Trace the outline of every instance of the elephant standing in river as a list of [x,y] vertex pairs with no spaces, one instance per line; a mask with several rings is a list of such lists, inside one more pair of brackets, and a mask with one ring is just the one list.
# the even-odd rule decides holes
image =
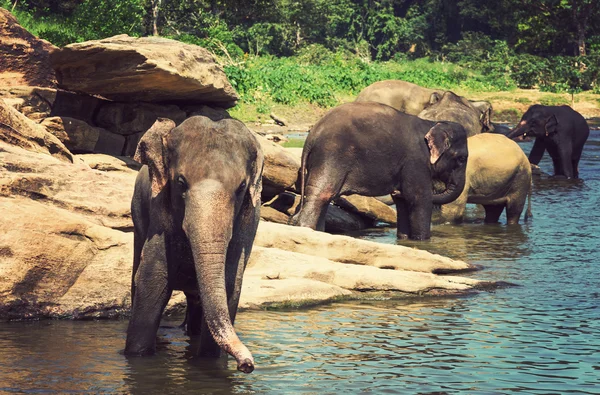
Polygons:
[[125,353],[129,355],[151,354],[155,349],[155,338],[163,311],[173,290],[183,290],[187,298],[187,333],[199,342],[198,352],[202,355],[217,357],[223,350],[235,357],[239,370],[249,373],[254,369],[254,362],[251,354],[237,336],[233,327],[241,290],[243,273],[251,251],[259,219],[263,153],[255,137],[239,120],[227,119],[215,122],[203,116],[195,116],[187,119],[178,126],[167,120],[157,121],[139,142],[135,158],[144,165],[137,176],[132,204],[132,216],[134,224],[134,258],[132,288],[132,313],[127,332]]
[[546,150],[552,158],[555,176],[564,176],[568,178],[578,178],[579,173],[578,165],[586,141],[589,135],[589,127],[584,117],[569,106],[545,106],[535,104],[526,111],[518,125],[508,134],[508,138],[513,138],[530,136],[536,139],[529,156],[530,163],[538,165]]
[[469,100],[469,103],[479,112],[480,116],[480,122],[482,126],[482,133],[490,132],[494,132],[495,125],[492,122],[492,118],[493,108],[490,102],[482,100],[477,101]]
[[436,121],[449,121],[458,123],[464,127],[467,133],[467,137],[473,136],[480,133],[487,128],[481,121],[482,117],[480,111],[474,108],[468,100],[449,91],[443,94],[440,100],[426,108],[417,115],[421,118]]
[[[496,223],[506,207],[507,224],[517,224],[526,203],[527,198],[531,193],[532,172],[528,159],[518,144],[502,135],[486,133],[467,138],[469,155],[467,163],[465,187],[461,195],[455,201],[441,206],[441,216],[444,221],[458,222],[462,221],[467,203],[481,204],[485,209],[485,223]],[[525,221],[531,216],[530,203],[525,216]]]
[[[463,190],[468,152],[464,127],[451,122],[433,122],[400,112],[389,106],[372,102],[355,102],[341,105],[328,112],[312,129],[304,146],[299,177],[301,200],[298,210],[292,219],[292,224],[323,230],[328,204],[339,195],[359,194],[366,196],[377,196],[391,193],[398,211],[397,237],[421,240],[430,238],[430,225],[433,204],[446,204],[457,198]],[[445,183],[445,189],[434,195],[432,190],[433,178]]]
[[388,105],[398,110],[408,114],[417,115],[426,107],[437,102],[446,91],[426,88],[420,86],[409,82],[398,80],[384,80],[372,84],[363,89],[356,98],[355,102],[364,102],[371,101]]

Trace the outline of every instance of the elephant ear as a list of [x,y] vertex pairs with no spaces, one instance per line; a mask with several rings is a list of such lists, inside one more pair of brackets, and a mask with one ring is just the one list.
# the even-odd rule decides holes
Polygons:
[[134,159],[144,165],[148,166],[152,189],[152,197],[156,197],[158,194],[167,183],[166,164],[166,159],[164,155],[164,141],[169,132],[176,126],[173,120],[162,118],[158,118],[148,131],[145,133],[138,144]]
[[431,94],[429,101],[429,105],[432,105],[436,103],[441,99],[441,95],[437,92],[435,92]]
[[482,124],[483,128],[485,131],[489,131],[493,130],[493,128],[491,124],[491,115],[492,109],[490,108],[480,114],[480,123]]
[[550,136],[556,133],[558,129],[558,121],[555,115],[554,114],[546,121],[545,128],[546,136]]
[[261,204],[262,182],[262,177],[264,162],[264,155],[262,149],[257,142],[257,154],[256,159],[253,166],[253,174],[252,179],[249,186],[249,192],[252,203],[255,208]]
[[442,124],[438,123],[432,127],[425,136],[425,139],[428,145],[430,153],[430,163],[434,164],[438,161],[441,156],[450,146],[450,137],[446,131],[441,127]]

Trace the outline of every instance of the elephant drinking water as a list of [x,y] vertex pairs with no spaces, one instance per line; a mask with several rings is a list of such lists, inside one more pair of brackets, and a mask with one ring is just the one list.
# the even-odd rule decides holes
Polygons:
[[[398,238],[409,238],[421,240],[430,238],[430,225],[433,204],[446,204],[457,198],[463,190],[468,153],[465,129],[453,122],[433,122],[400,112],[389,106],[373,102],[355,102],[341,105],[327,113],[311,130],[304,146],[299,179],[302,199],[296,214],[292,219],[292,224],[322,230],[328,205],[337,196],[355,194],[370,196],[392,194],[398,213]],[[432,179],[442,180],[446,189],[434,195],[432,188]]]

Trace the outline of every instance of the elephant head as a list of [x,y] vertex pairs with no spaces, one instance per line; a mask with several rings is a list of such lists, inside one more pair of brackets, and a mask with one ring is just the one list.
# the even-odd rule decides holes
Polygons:
[[432,177],[445,183],[446,187],[444,191],[435,191],[433,197],[433,204],[437,205],[441,205],[449,203],[457,199],[463,191],[465,184],[465,175],[468,155],[466,131],[461,125],[451,122],[438,122],[429,130],[425,137],[430,154],[430,161],[432,172]]
[[165,228],[177,234],[183,233],[189,242],[193,257],[197,283],[205,320],[212,336],[218,345],[237,360],[239,370],[249,373],[255,368],[252,356],[236,334],[231,320],[227,297],[225,275],[226,255],[237,222],[260,206],[261,182],[263,163],[263,153],[257,141],[241,122],[233,119],[225,119],[216,122],[202,116],[195,116],[187,119],[177,127],[170,121],[160,120],[145,134],[138,146],[135,159],[148,166],[152,187],[152,198],[164,193],[163,207],[152,215],[164,217]]
[[517,125],[507,136],[512,139],[515,139],[521,136],[524,138],[528,136],[533,137],[551,137],[558,131],[558,121],[555,115],[547,113],[542,106],[534,105],[529,108],[522,117],[520,122]]
[[490,102],[486,101],[473,101],[469,100],[470,104],[480,113],[480,122],[482,126],[482,132],[494,132],[494,127],[491,120],[493,108]]

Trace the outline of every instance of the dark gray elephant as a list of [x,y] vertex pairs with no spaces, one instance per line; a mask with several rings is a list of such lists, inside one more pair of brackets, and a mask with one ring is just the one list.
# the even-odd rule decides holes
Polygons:
[[481,133],[484,127],[481,122],[481,118],[479,110],[475,109],[468,100],[449,91],[444,93],[440,100],[426,108],[418,114],[419,118],[435,121],[449,121],[458,123],[464,127],[468,137]]
[[545,106],[535,104],[526,111],[518,125],[508,134],[508,138],[528,137],[535,137],[535,142],[529,155],[530,163],[538,165],[546,150],[552,158],[555,176],[564,176],[568,178],[578,178],[579,173],[578,165],[586,141],[589,135],[589,126],[583,116],[568,106]]
[[409,82],[398,80],[384,80],[372,84],[362,90],[356,98],[355,102],[364,102],[371,101],[388,105],[398,110],[408,114],[417,115],[426,107],[437,102],[446,91],[426,88],[420,86]]
[[[458,124],[450,122],[433,122],[400,112],[389,106],[372,102],[355,102],[341,105],[328,112],[312,129],[304,146],[299,177],[301,193],[301,202],[291,224],[322,230],[328,205],[332,200],[341,195],[359,194],[366,196],[376,196],[391,194],[397,207],[398,216],[397,237],[421,240],[430,238],[430,225],[433,204],[446,204],[456,199],[462,192],[465,182],[465,172],[468,154],[465,129]],[[433,179],[439,180],[445,184],[445,190],[435,194],[432,190]]]
[[482,133],[490,132],[494,132],[494,125],[492,121],[493,108],[491,103],[487,101],[482,100],[478,101],[469,100],[470,104],[480,113],[480,122],[482,125]]
[[183,290],[187,298],[187,333],[199,342],[198,354],[218,357],[222,349],[236,358],[239,370],[248,373],[254,369],[254,362],[251,354],[238,338],[233,327],[238,305],[244,269],[251,251],[259,218],[263,153],[255,137],[239,120],[227,119],[216,122],[202,116],[194,116],[187,119],[178,126],[167,120],[155,123],[140,141],[135,158],[144,165],[137,178],[132,203],[132,214],[134,225],[134,259],[132,283],[132,313],[128,328],[125,353],[129,355],[152,354],[155,349],[155,339],[162,313],[173,290]]

